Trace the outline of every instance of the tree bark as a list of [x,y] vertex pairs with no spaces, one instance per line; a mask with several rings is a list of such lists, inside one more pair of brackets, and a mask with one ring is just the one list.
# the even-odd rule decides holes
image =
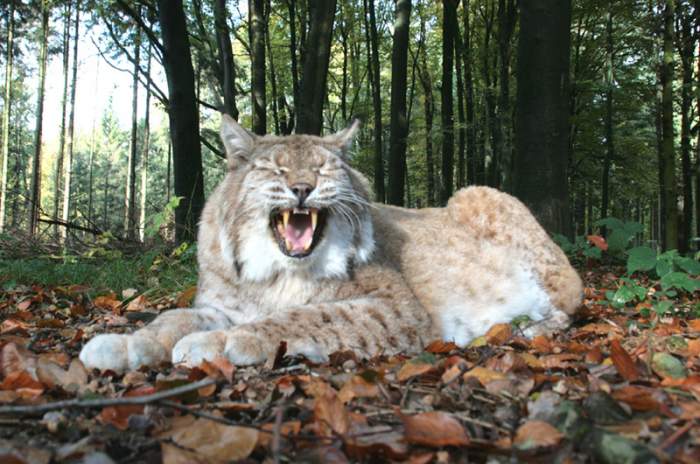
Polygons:
[[219,60],[221,64],[221,75],[220,80],[224,102],[224,112],[235,119],[238,119],[238,110],[236,104],[236,83],[235,64],[227,20],[228,16],[226,5],[226,0],[214,0],[214,14]]
[[[433,132],[432,132],[434,112],[434,102],[432,88],[432,81],[429,67],[427,63],[427,53],[425,49],[424,41],[422,41],[423,46],[419,53],[421,53],[421,65],[419,69],[419,77],[423,88],[424,100],[425,136],[426,168],[427,186],[427,206],[431,206],[435,205],[435,179],[433,153]],[[421,20],[421,35],[425,39],[425,21]]]
[[466,123],[465,119],[464,88],[464,82],[462,70],[463,64],[463,55],[460,51],[460,45],[463,44],[459,28],[459,24],[456,20],[455,42],[458,46],[455,46],[455,71],[457,79],[457,99],[458,125],[458,146],[457,169],[457,176],[456,183],[458,188],[464,187],[466,182]]
[[265,43],[264,4],[263,0],[249,0],[248,4],[249,10],[249,24],[251,51],[251,95],[253,114],[252,129],[254,133],[261,135],[266,134],[266,93],[265,70],[266,63],[265,56]]
[[467,174],[467,183],[472,185],[477,183],[477,179],[476,175],[477,169],[476,138],[473,79],[472,74],[472,59],[470,43],[471,30],[470,25],[470,15],[469,0],[463,0],[463,28],[464,44],[463,49],[464,71],[464,82],[466,93],[466,118],[467,140],[466,154]]
[[496,121],[497,130],[500,135],[500,142],[496,181],[496,185],[507,190],[512,190],[512,156],[513,156],[511,127],[512,115],[510,101],[510,84],[511,42],[516,20],[517,5],[514,0],[499,0],[498,26],[499,66],[499,84],[498,111]]
[[[287,0],[287,4],[289,17],[290,39],[289,46],[290,50],[291,68],[292,78],[294,114],[298,110],[299,102],[299,79],[297,55],[296,15],[296,0]],[[292,121],[296,118],[292,117],[290,123],[293,128],[294,123]]]
[[454,178],[454,123],[452,85],[454,62],[454,41],[456,25],[456,0],[443,0],[443,28],[442,61],[441,106],[442,140],[442,178],[440,199],[442,204],[446,204],[453,192]]
[[681,9],[678,13],[680,17],[679,52],[681,60],[682,77],[681,98],[681,149],[683,206],[681,227],[678,246],[681,253],[686,253],[690,248],[690,240],[692,236],[693,208],[693,174],[691,164],[691,115],[693,76],[693,65],[695,42],[695,35],[692,30],[692,19],[690,13]]
[[547,231],[571,236],[567,173],[567,152],[569,129],[569,62],[571,7],[571,0],[531,0],[521,4],[521,17],[518,50],[517,83],[516,158],[514,192],[529,208]]
[[265,31],[265,41],[267,54],[269,65],[272,103],[274,127],[276,136],[281,134],[280,118],[279,113],[280,109],[278,103],[277,78],[274,63],[274,55],[273,57],[269,28],[269,20],[271,12],[271,4],[270,0],[266,0],[265,7],[265,19],[264,23]]
[[2,158],[2,164],[0,170],[0,232],[3,232],[5,228],[5,221],[7,194],[8,165],[9,155],[9,135],[10,117],[12,105],[12,87],[14,35],[14,0],[10,0],[7,22],[6,53],[5,76],[4,107],[2,121],[2,151],[0,155]]
[[33,163],[30,204],[29,212],[28,231],[30,236],[34,237],[38,228],[38,223],[41,206],[41,183],[42,161],[42,145],[43,123],[44,101],[47,59],[48,55],[49,15],[49,6],[47,0],[42,0],[41,5],[42,14],[41,39],[39,61],[39,74],[37,95],[35,137],[35,147]]
[[396,4],[393,45],[392,50],[392,72],[390,112],[391,116],[390,123],[390,141],[388,191],[387,199],[388,203],[401,206],[404,204],[404,196],[406,169],[406,150],[408,131],[408,126],[406,102],[408,61],[408,46],[411,6],[410,0],[398,0]]
[[163,41],[163,64],[168,82],[169,94],[169,105],[168,109],[173,161],[175,195],[182,198],[175,211],[176,237],[177,242],[195,240],[197,225],[204,203],[203,181],[198,109],[194,91],[194,73],[191,59],[190,48],[182,0],[158,0],[159,16]]
[[[59,142],[59,149],[56,160],[54,179],[54,201],[52,214],[54,218],[58,218],[62,193],[61,187],[62,183],[63,166],[65,154],[66,136],[66,117],[68,102],[68,88],[69,76],[70,42],[71,2],[65,3],[63,39],[62,49],[63,65],[63,85],[61,105],[61,116]],[[58,239],[59,231],[58,225],[53,224],[53,235]]]
[[[141,242],[145,242],[146,213],[147,203],[148,172],[149,164],[150,140],[150,105],[151,93],[150,80],[146,80],[146,94],[144,124],[144,138],[142,144],[141,169],[140,207],[139,236]],[[147,72],[150,76],[152,61],[152,45],[149,45],[148,54]]]
[[[75,8],[74,39],[71,84],[70,109],[67,143],[68,148],[64,162],[64,170],[63,177],[64,181],[63,192],[63,201],[61,218],[63,222],[68,223],[69,219],[71,190],[72,170],[72,166],[74,150],[75,116],[75,105],[77,86],[78,51],[79,35],[80,13],[80,0],[76,0]],[[60,232],[61,240],[65,242],[67,235],[67,228],[63,227]]]
[[373,109],[374,113],[373,121],[374,125],[374,185],[375,201],[380,202],[385,202],[384,171],[382,133],[382,118],[381,95],[379,69],[378,44],[374,0],[364,0],[365,25],[366,35],[366,42],[368,61],[368,77],[372,92]]
[[[130,150],[127,162],[124,211],[124,234],[127,239],[133,240],[136,236],[136,168],[138,161],[138,98],[139,75],[140,59],[141,37],[140,29],[137,28],[134,43],[134,59],[132,77],[132,110]],[[136,11],[140,16],[140,8]]]
[[326,98],[326,85],[330,55],[330,50],[336,6],[336,0],[309,1],[311,27],[308,36],[300,85],[300,95],[299,106],[297,110],[297,118],[296,132],[301,133],[318,135],[322,133],[323,113],[323,104]]
[[[601,184],[601,218],[608,218],[610,190],[609,184],[611,167],[615,156],[613,122],[613,93],[614,79],[613,16],[613,2],[609,1],[606,30],[606,76],[605,117],[604,121],[605,129],[605,155],[603,165]],[[601,235],[605,237],[607,234],[606,227],[601,227]]]
[[662,137],[662,158],[663,174],[661,186],[661,195],[664,212],[664,233],[662,239],[663,249],[678,249],[678,224],[677,187],[675,171],[674,127],[673,116],[673,91],[674,67],[674,0],[665,0],[663,15],[664,20],[663,35],[663,59],[660,72],[662,93],[661,111]]

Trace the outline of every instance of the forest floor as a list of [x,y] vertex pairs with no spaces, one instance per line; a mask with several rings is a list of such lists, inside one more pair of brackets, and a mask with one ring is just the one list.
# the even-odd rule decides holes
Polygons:
[[606,290],[619,288],[622,267],[598,266],[580,270],[585,282],[585,304],[571,329],[550,337],[523,338],[518,327],[500,323],[465,349],[444,342],[431,343],[422,354],[358,360],[351,352],[335,353],[327,364],[313,364],[301,358],[285,356],[284,346],[262,367],[236,367],[222,359],[190,369],[167,365],[121,375],[86,371],[77,358],[83,343],[98,332],[130,331],[153,319],[161,311],[191,303],[194,274],[167,283],[174,288],[150,293],[159,269],[164,276],[178,274],[154,255],[146,267],[119,277],[91,270],[76,272],[44,257],[44,264],[53,262],[53,273],[36,261],[2,260],[0,269],[0,463],[99,462],[309,462],[406,461],[411,463],[484,461],[591,462],[700,462],[700,321],[697,317],[700,294],[679,293],[669,316],[658,316],[644,303],[615,310],[606,301]]

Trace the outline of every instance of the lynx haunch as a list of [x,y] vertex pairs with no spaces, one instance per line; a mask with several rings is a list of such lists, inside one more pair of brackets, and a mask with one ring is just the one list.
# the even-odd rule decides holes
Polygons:
[[532,334],[564,327],[581,302],[582,282],[564,255],[523,204],[511,196],[486,187],[471,187],[457,191],[446,207],[412,210],[371,203],[366,179],[348,165],[348,151],[358,127],[357,123],[331,136],[255,136],[224,115],[221,134],[228,156],[228,173],[207,202],[201,220],[198,242],[199,282],[194,308],[167,311],[146,327],[130,335],[98,334],[83,349],[79,357],[87,367],[123,371],[168,360],[192,365],[222,355],[237,364],[254,364],[266,360],[284,340],[288,351],[320,362],[337,350],[353,350],[363,356],[419,351],[425,343],[439,338],[463,345],[485,332],[493,323],[507,322],[522,314],[537,322],[527,330]]

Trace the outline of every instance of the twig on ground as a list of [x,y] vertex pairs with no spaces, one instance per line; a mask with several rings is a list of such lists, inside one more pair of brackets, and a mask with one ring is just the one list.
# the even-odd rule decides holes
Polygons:
[[196,382],[171,389],[158,392],[150,395],[127,397],[83,400],[85,399],[74,399],[35,405],[0,406],[0,415],[7,414],[19,414],[26,415],[41,414],[49,411],[72,408],[84,409],[123,405],[143,405],[156,402],[196,390],[216,383],[215,379],[206,378]]

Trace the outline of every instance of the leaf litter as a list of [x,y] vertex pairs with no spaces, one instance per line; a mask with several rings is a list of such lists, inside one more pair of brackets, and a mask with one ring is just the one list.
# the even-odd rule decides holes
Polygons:
[[326,364],[314,364],[303,358],[287,356],[284,345],[265,366],[237,367],[222,357],[190,369],[165,365],[120,375],[87,371],[76,357],[84,343],[95,334],[106,331],[129,332],[141,327],[163,311],[187,304],[195,294],[191,287],[176,295],[151,299],[134,289],[90,297],[88,287],[15,286],[0,295],[0,462],[27,463],[70,462],[163,462],[167,463],[270,462],[455,462],[459,461],[676,462],[700,462],[700,321],[691,309],[698,306],[698,293],[680,293],[672,304],[688,310],[664,314],[651,313],[648,303],[614,309],[605,298],[622,273],[614,268],[585,272],[585,301],[577,321],[565,332],[527,339],[517,325],[497,324],[464,349],[448,342],[434,341],[421,354],[361,359],[351,352],[334,353]]

